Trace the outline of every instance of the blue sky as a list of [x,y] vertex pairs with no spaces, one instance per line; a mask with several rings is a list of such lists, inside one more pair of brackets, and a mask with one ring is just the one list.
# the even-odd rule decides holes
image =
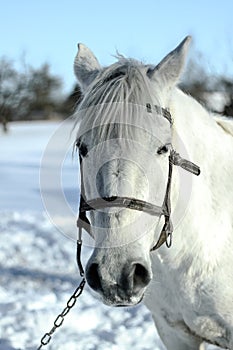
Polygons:
[[70,90],[75,80],[73,73],[73,60],[76,53],[77,42],[82,42],[91,48],[104,66],[114,61],[113,56],[117,49],[122,54],[142,60],[148,63],[157,63],[188,34],[193,35],[193,47],[204,55],[208,68],[218,72],[226,72],[233,75],[233,0],[189,0],[160,0],[76,0],[0,0],[0,56],[4,55],[17,61],[25,52],[27,63],[37,66],[46,61],[52,65],[52,71],[62,77],[66,90]]

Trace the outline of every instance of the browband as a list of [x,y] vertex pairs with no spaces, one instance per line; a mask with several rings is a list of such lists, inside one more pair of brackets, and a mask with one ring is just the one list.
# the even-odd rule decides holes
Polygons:
[[[163,108],[156,105],[154,105],[153,108],[155,109],[156,113],[160,114],[167,119],[170,123],[172,126],[173,121],[170,113],[168,109]],[[148,113],[152,113],[152,107],[150,103],[147,103],[146,105],[147,111]]]

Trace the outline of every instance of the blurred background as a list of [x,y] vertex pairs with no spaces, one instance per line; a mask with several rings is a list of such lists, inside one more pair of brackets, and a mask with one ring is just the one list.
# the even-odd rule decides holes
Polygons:
[[[63,308],[67,300],[79,281],[75,260],[75,242],[67,227],[76,234],[75,222],[79,199],[78,164],[76,157],[72,158],[72,138],[70,133],[73,127],[72,114],[83,96],[73,74],[73,61],[77,51],[77,43],[82,42],[92,50],[102,65],[109,65],[115,61],[114,55],[118,52],[128,57],[132,57],[145,63],[156,64],[188,35],[192,35],[193,40],[185,73],[180,83],[180,88],[192,95],[209,110],[229,118],[233,117],[233,29],[232,24],[233,4],[232,0],[206,1],[114,0],[85,1],[73,0],[0,0],[0,243],[0,350],[35,349],[43,333],[50,329],[56,316]],[[99,303],[87,288],[76,309],[68,316],[64,326],[56,335],[48,349],[132,349],[164,349],[154,327],[149,313],[142,305],[126,310],[108,308]],[[69,210],[68,221],[63,218],[57,223],[52,209],[59,205]],[[90,252],[88,246],[84,249],[84,263]],[[43,176],[43,188],[39,185]],[[209,345],[208,349],[217,349]],[[48,202],[53,204],[48,208]]]
[[[193,43],[186,73],[181,86],[212,110],[228,115],[232,114],[232,85],[233,73],[232,69],[233,53],[232,18],[233,5],[230,0],[219,2],[202,1],[198,0],[194,3],[190,1],[155,1],[149,0],[132,2],[120,0],[116,1],[79,1],[71,0],[55,2],[54,0],[47,1],[11,0],[7,1],[1,0],[0,25],[1,38],[0,57],[0,116],[3,128],[7,129],[7,122],[17,120],[30,120],[67,118],[73,111],[75,105],[80,97],[80,91],[73,74],[73,62],[78,42],[82,42],[92,50],[103,65],[108,65],[113,62],[116,51],[128,57],[133,57],[146,63],[156,64],[187,35],[193,35]],[[210,103],[210,95],[217,100],[221,94],[222,100],[220,104]]]

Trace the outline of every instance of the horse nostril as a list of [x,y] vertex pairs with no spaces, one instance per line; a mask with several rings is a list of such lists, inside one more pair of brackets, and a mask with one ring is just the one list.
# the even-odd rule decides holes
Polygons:
[[143,288],[150,282],[151,278],[151,277],[147,269],[142,265],[138,263],[134,265],[133,285],[133,287],[134,292],[136,292]]
[[97,263],[93,263],[87,268],[86,275],[87,281],[89,285],[93,290],[97,291],[102,289],[101,286],[101,282],[100,278],[98,265]]
[[[119,271],[119,273],[113,276],[109,276],[107,270],[103,276],[102,274],[101,265],[96,262],[91,262],[93,263],[89,263],[86,269],[86,278],[89,285],[94,291],[116,298],[117,296],[123,299],[130,296],[140,294],[149,283],[151,279],[150,271],[147,267],[140,263],[135,262],[131,264],[126,264],[123,269]],[[113,283],[114,281],[119,282],[117,283]]]

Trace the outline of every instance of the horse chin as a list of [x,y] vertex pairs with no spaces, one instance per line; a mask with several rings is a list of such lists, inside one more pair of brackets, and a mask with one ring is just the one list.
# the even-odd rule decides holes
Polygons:
[[138,305],[143,300],[144,296],[144,293],[142,296],[138,297],[134,296],[128,299],[129,300],[125,300],[118,298],[114,298],[108,299],[110,298],[104,298],[102,295],[101,299],[104,304],[108,306],[115,307],[129,307]]

